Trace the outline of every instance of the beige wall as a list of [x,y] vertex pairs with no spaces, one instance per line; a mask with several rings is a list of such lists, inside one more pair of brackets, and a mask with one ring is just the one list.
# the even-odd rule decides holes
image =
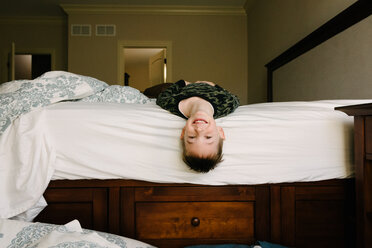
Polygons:
[[118,41],[159,41],[172,42],[172,81],[183,79],[190,81],[203,80],[215,81],[238,96],[243,104],[247,102],[247,24],[245,15],[171,15],[151,14],[147,15],[137,14],[73,14],[69,15],[69,24],[91,24],[93,31],[96,24],[115,24],[117,36],[113,37],[102,37],[93,35],[89,37],[69,36],[68,63],[69,71],[95,77],[112,84],[122,83],[117,81]]
[[[8,56],[11,42],[16,42],[16,51],[54,51],[54,70],[70,70],[74,72],[93,76],[113,84],[117,84],[117,46],[119,40],[132,41],[162,41],[171,42],[173,58],[173,81],[181,78],[192,81],[197,80],[207,80],[219,82],[223,86],[239,96],[243,103],[253,103],[266,101],[266,69],[264,65],[338,13],[356,1],[354,0],[268,0],[262,1],[249,0],[249,10],[247,16],[241,15],[142,15],[138,14],[120,15],[84,15],[70,14],[69,24],[91,24],[93,29],[95,24],[116,24],[117,30],[117,37],[70,37],[68,31],[67,18],[0,18],[0,83],[8,80]],[[289,78],[294,76],[288,74],[289,68],[286,72],[278,72]],[[316,63],[310,54],[307,63]],[[369,46],[363,45],[365,55]],[[362,62],[356,61],[356,67]],[[328,44],[328,50],[333,50]]]
[[256,1],[250,5],[249,11],[247,15],[248,29],[248,97],[249,103],[263,102],[266,101],[266,70],[265,65],[281,53],[313,31],[334,16],[355,2],[355,0],[284,0],[267,0],[263,1]]
[[274,101],[311,100],[338,99],[372,99],[372,45],[372,15],[323,43],[286,65],[280,68],[274,72]]
[[53,59],[52,64],[55,70],[67,70],[67,22],[66,18],[37,18],[35,17],[21,18],[4,17],[0,19],[0,32],[1,36],[0,41],[0,83],[9,81],[8,74],[8,59],[11,48],[11,43],[15,41],[16,52],[46,53],[53,53]]

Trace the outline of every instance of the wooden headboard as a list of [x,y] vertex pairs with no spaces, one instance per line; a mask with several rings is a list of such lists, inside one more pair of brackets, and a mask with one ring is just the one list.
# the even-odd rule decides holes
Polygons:
[[279,68],[286,64],[315,47],[364,19],[372,14],[372,1],[368,0],[359,0],[353,4],[323,25],[304,38],[281,54],[265,65],[267,69],[267,101],[272,103],[273,99],[273,72]]

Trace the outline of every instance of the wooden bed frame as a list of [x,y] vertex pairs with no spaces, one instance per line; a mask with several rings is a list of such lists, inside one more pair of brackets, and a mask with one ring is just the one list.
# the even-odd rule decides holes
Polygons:
[[51,182],[44,196],[49,204],[37,218],[36,221],[63,224],[77,218],[83,227],[113,233],[147,242],[159,247],[183,247],[187,245],[201,244],[236,243],[252,244],[257,240],[263,240],[295,247],[352,247],[355,240],[354,225],[354,179],[304,183],[295,183],[267,185],[248,185],[210,186],[183,184],[160,184],[128,180],[64,180]]
[[[258,240],[267,241],[293,247],[355,247],[356,234],[355,229],[355,179],[334,180],[306,183],[287,183],[279,184],[212,186],[184,184],[162,184],[122,179],[124,180],[57,180],[50,183],[44,195],[49,204],[34,221],[63,224],[73,219],[78,219],[83,227],[121,235],[143,241],[159,247],[182,247],[195,244],[210,244],[237,243],[252,244]],[[325,40],[371,14],[371,4],[363,0],[356,3],[290,49],[267,64],[268,72],[268,100],[272,102],[272,72],[276,69]],[[334,30],[335,22],[340,29]]]

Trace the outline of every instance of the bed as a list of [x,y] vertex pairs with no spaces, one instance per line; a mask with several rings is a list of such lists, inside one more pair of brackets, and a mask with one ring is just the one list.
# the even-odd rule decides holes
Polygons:
[[9,96],[1,99],[13,103],[18,102],[19,108],[5,108],[4,112],[9,112],[2,123],[1,148],[1,217],[26,219],[36,215],[36,221],[59,224],[78,219],[84,228],[116,234],[148,243],[160,247],[183,247],[187,245],[210,243],[238,243],[251,244],[258,240],[270,241],[287,245],[305,246],[315,240],[318,245],[338,244],[343,245],[352,242],[353,194],[352,118],[339,111],[334,111],[335,107],[369,102],[372,100],[327,100],[323,101],[266,103],[241,106],[229,116],[217,119],[217,124],[223,127],[227,138],[224,145],[224,161],[214,170],[206,174],[191,171],[181,160],[179,135],[184,123],[184,119],[171,114],[157,106],[153,99],[147,98],[138,91],[129,87],[109,86],[96,79],[66,72],[52,71],[32,81],[18,81],[6,83],[2,90]]
[[[216,120],[224,129],[227,137],[224,148],[224,161],[214,170],[206,174],[198,174],[187,169],[179,156],[179,132],[183,125],[183,120],[157,107],[153,100],[145,98],[135,92],[124,101],[131,100],[133,104],[122,104],[118,97],[122,92],[122,88],[115,88],[106,94],[98,94],[108,87],[97,80],[77,75],[69,75],[78,79],[58,81],[64,83],[81,82],[68,91],[54,91],[49,100],[36,102],[25,114],[26,108],[22,108],[8,118],[0,120],[3,128],[0,138],[2,179],[1,194],[6,198],[2,198],[1,217],[33,218],[37,214],[35,221],[63,224],[77,218],[84,228],[111,233],[142,241],[160,247],[184,247],[188,245],[236,243],[251,244],[259,239],[294,247],[352,247],[355,243],[355,203],[353,159],[353,118],[333,109],[337,107],[372,102],[372,100],[329,100],[325,101],[266,103],[241,106],[232,115]],[[68,75],[63,72],[53,72],[45,78],[54,78]],[[6,170],[4,161],[13,163]],[[9,88],[7,92],[15,91]]]

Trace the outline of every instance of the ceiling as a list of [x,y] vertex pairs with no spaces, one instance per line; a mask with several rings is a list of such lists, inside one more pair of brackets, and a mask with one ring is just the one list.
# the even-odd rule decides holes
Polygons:
[[161,51],[162,50],[164,49],[160,48],[127,48],[124,51],[125,64],[138,65],[143,65],[143,64],[147,65],[150,57],[155,55]]
[[240,7],[244,7],[246,0],[1,0],[0,11],[0,16],[45,16],[52,17],[50,16],[61,17],[66,16],[66,14],[60,6],[60,4],[94,4],[117,5],[132,5],[139,6],[143,5],[150,6],[214,6]]

